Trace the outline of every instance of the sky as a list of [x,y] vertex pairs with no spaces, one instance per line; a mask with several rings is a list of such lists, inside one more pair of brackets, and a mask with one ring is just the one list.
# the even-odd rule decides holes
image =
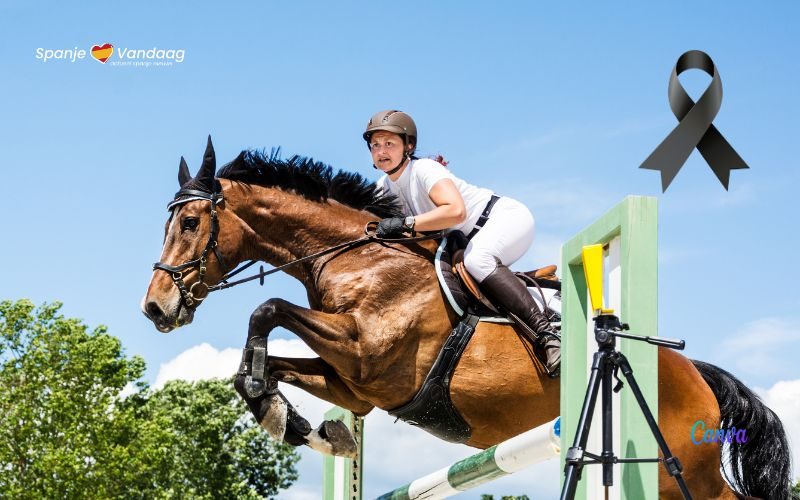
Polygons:
[[[62,3],[0,2],[0,143],[5,215],[0,247],[0,299],[28,298],[37,303],[62,301],[64,314],[106,326],[123,341],[127,354],[145,357],[149,382],[223,375],[235,371],[251,311],[270,296],[307,306],[304,288],[286,274],[217,294],[202,305],[191,325],[166,335],[158,333],[138,308],[161,248],[167,203],[177,189],[177,166],[183,154],[194,172],[199,167],[207,135],[212,134],[220,166],[244,149],[281,147],[284,154],[301,154],[377,180],[361,135],[370,115],[388,107],[411,113],[419,128],[419,153],[445,155],[453,172],[467,181],[524,202],[537,218],[536,238],[530,251],[514,266],[521,270],[559,262],[560,245],[629,194],[655,196],[659,205],[659,334],[687,340],[686,356],[718,364],[754,388],[781,417],[791,436],[795,462],[800,462],[800,307],[796,202],[800,175],[796,151],[800,103],[796,22],[800,9],[796,2],[667,2],[652,3],[415,2],[243,2],[223,6],[213,2]],[[706,51],[718,66],[725,98],[713,123],[751,167],[733,172],[726,192],[699,153],[693,152],[665,194],[658,173],[637,168],[677,123],[667,101],[667,80],[678,56],[691,48]],[[374,496],[472,453],[467,447],[445,444],[376,410],[367,419],[365,492]],[[559,469],[555,461],[478,491],[551,498]],[[304,450],[299,482],[279,498],[302,499],[319,497],[321,459]],[[171,65],[114,65],[122,49],[184,50],[182,60],[164,60]],[[108,42],[118,50],[109,61],[37,58],[38,50],[88,49]],[[306,348],[290,332],[276,330],[274,352],[304,353]],[[316,425],[327,404],[286,390]],[[680,76],[682,84],[697,99],[711,79],[695,69]]]

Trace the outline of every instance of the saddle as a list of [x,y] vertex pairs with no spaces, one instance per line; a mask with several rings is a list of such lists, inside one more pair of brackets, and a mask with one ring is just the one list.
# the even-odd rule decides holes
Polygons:
[[[464,311],[471,310],[480,316],[502,316],[495,305],[482,293],[477,282],[469,273],[464,264],[464,252],[469,242],[466,237],[459,231],[453,231],[444,238],[437,253],[437,274],[439,274],[440,283],[451,301],[451,305],[456,304],[455,311]],[[538,289],[539,294],[534,293],[534,298],[538,301],[540,297],[546,303],[545,296],[541,289],[561,290],[561,284],[556,274],[557,265],[549,265],[544,267],[525,272],[515,272],[515,275],[529,287],[533,287]]]

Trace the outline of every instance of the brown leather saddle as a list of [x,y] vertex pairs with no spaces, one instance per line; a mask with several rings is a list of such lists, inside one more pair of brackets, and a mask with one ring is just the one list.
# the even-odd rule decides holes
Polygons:
[[[469,273],[464,264],[464,251],[469,241],[460,231],[453,231],[447,235],[447,241],[443,243],[443,250],[440,255],[440,266],[444,275],[444,279],[455,301],[467,305],[481,305],[473,308],[477,312],[487,312],[500,315],[499,311],[482,292],[477,282]],[[557,265],[549,265],[531,271],[514,273],[529,287],[551,288],[560,290],[561,284],[556,274]],[[452,274],[448,279],[448,272]]]
[[[481,291],[478,284],[469,273],[466,268],[463,261],[464,257],[464,249],[459,249],[453,254],[451,266],[464,286],[474,298],[491,310],[497,312],[497,310],[491,302]],[[550,265],[530,271],[515,273],[519,276],[521,274],[537,281],[539,280],[558,281],[556,274],[557,269],[557,265]]]

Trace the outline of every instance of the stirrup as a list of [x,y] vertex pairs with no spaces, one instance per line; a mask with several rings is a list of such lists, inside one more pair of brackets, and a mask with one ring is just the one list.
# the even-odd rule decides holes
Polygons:
[[556,378],[560,376],[560,369],[561,365],[560,358],[556,367],[552,370],[548,368],[548,353],[549,349],[545,346],[550,340],[557,340],[559,344],[558,348],[560,352],[561,337],[559,333],[555,331],[550,331],[539,334],[536,344],[541,352],[542,356],[539,357],[546,372],[550,378]]
[[559,378],[560,374],[561,363],[560,358],[558,363],[552,371],[548,366],[547,357],[547,349],[545,349],[543,345],[540,347],[541,351],[541,356],[537,356],[542,364],[545,371],[550,378]]

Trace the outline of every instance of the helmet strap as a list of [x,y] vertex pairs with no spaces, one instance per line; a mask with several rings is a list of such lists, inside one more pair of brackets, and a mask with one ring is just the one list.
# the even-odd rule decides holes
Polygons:
[[[405,161],[411,157],[411,152],[406,149],[402,158],[398,165],[392,169],[384,173],[390,176],[397,172],[400,168],[404,165]],[[403,135],[404,143],[404,148],[406,144],[406,139]],[[378,167],[373,163],[373,168],[378,169]]]
[[[390,176],[397,172],[404,164],[407,159],[411,156],[407,153],[406,153],[401,160],[397,166],[390,170],[385,172],[386,174]],[[374,169],[378,169],[378,167],[377,166],[373,164]]]

